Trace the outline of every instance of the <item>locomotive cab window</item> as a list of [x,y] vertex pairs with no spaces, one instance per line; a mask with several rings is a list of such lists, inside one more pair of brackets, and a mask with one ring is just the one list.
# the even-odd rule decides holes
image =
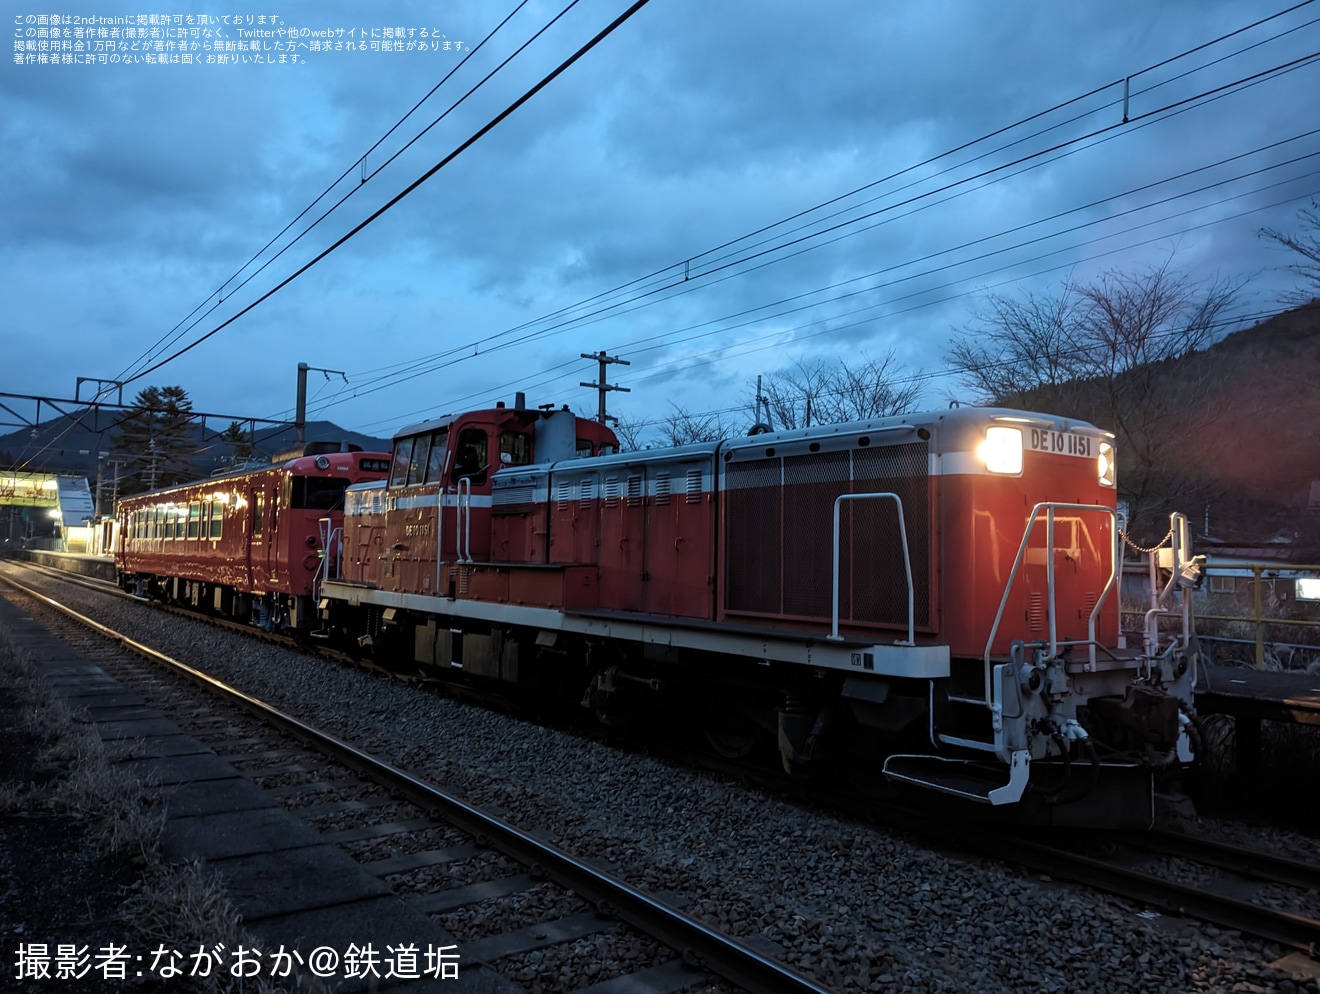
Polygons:
[[586,458],[592,456],[593,452],[593,442],[589,439],[579,437],[576,441],[576,454],[578,458]]
[[465,428],[459,434],[451,478],[454,483],[465,477],[469,478],[473,486],[481,486],[486,482],[489,465],[487,453],[488,438],[486,430],[479,428]]
[[448,427],[432,433],[425,479],[426,483],[438,483],[442,479],[448,440]]
[[501,465],[525,465],[531,462],[532,458],[531,439],[527,434],[515,431],[502,431],[499,437],[500,455]]
[[423,435],[415,438],[412,454],[410,460],[406,483],[411,486],[423,483],[429,458],[429,450],[431,443],[430,436]]
[[408,478],[408,473],[411,463],[413,450],[416,439],[411,437],[396,442],[389,484],[392,487],[405,485]]

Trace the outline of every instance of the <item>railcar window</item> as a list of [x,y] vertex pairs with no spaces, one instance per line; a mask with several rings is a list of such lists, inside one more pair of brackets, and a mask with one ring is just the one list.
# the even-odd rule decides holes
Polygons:
[[199,532],[201,510],[201,506],[200,502],[190,502],[188,506],[188,517],[186,538],[193,539],[198,538]]
[[222,537],[223,519],[225,504],[216,501],[212,506],[212,510],[209,536],[213,539],[218,539]]
[[396,442],[393,458],[393,465],[390,477],[390,486],[403,486],[407,479],[408,470],[410,465],[415,439],[410,437]]
[[442,479],[445,458],[447,451],[448,427],[432,433],[430,452],[427,462],[426,479],[427,483],[438,482]]
[[417,436],[415,442],[408,472],[407,485],[414,485],[423,483],[428,462],[429,449],[431,441],[429,436]]
[[606,442],[602,442],[599,447],[598,454],[602,456],[610,455],[617,452],[617,448],[614,444]]
[[593,445],[591,439],[579,438],[576,441],[576,453],[578,458],[586,458],[592,456]]
[[489,467],[487,453],[487,431],[477,428],[466,428],[459,435],[451,478],[455,482],[464,477],[469,477],[473,486],[485,484]]
[[349,481],[343,478],[295,477],[292,481],[291,499],[290,508],[329,510],[341,507]]
[[[524,433],[512,431],[505,431],[500,434],[499,444],[502,464],[511,465],[524,465],[529,463],[532,457],[530,437]],[[506,454],[511,458],[506,462],[503,458]]]
[[253,537],[260,537],[263,533],[263,529],[265,513],[265,492],[259,492],[255,494],[254,507]]

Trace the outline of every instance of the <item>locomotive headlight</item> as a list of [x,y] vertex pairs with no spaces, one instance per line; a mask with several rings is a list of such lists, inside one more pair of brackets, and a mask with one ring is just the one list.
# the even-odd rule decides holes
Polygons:
[[993,473],[1014,475],[1022,473],[1023,459],[1023,442],[1021,429],[1012,427],[992,426],[987,429],[985,439],[980,446],[978,452],[988,471]]
[[1112,443],[1101,441],[1099,445],[1099,454],[1097,458],[1098,477],[1100,485],[1110,487],[1115,486],[1116,470],[1116,460]]

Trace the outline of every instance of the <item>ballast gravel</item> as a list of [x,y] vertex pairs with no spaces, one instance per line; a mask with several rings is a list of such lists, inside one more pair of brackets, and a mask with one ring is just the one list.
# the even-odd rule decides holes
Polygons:
[[[1154,994],[1158,992],[1320,992],[1314,979],[1296,979],[1268,965],[1288,951],[1198,923],[1142,914],[1141,908],[1077,887],[1062,885],[1005,865],[927,848],[918,840],[792,803],[740,784],[419,691],[396,681],[60,583],[58,597],[72,606],[166,653],[203,660],[214,675],[479,805],[500,808],[514,825],[548,834],[573,853],[606,861],[634,885],[649,891],[682,893],[692,916],[755,942],[777,944],[785,961],[835,991],[934,992],[984,991]],[[583,908],[536,887],[521,902],[471,906],[438,919],[461,937],[476,938]],[[358,850],[379,859],[397,854],[386,839]],[[534,958],[566,969],[573,956],[560,950]],[[622,973],[621,963],[605,963],[601,977]],[[534,973],[531,955],[517,965]]]

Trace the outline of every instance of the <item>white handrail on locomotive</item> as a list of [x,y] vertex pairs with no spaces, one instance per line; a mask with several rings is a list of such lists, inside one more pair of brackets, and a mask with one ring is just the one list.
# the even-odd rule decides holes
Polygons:
[[1169,578],[1163,589],[1157,593],[1158,582],[1159,554],[1164,548],[1163,543],[1148,552],[1151,579],[1150,588],[1151,606],[1144,616],[1144,650],[1148,660],[1159,655],[1158,617],[1181,614],[1183,623],[1181,642],[1174,640],[1165,652],[1188,647],[1192,638],[1192,606],[1190,597],[1182,597],[1180,613],[1165,608],[1175,586],[1190,587],[1195,583],[1205,563],[1205,556],[1188,556],[1191,547],[1186,515],[1175,511],[1171,516],[1171,526],[1169,536]]
[[893,492],[874,492],[872,493],[844,494],[835,499],[833,511],[833,566],[832,575],[833,587],[832,624],[830,641],[842,641],[839,631],[840,565],[840,505],[845,501],[872,499],[893,499],[897,507],[899,530],[903,551],[907,589],[908,613],[908,637],[905,643],[895,640],[896,645],[915,646],[915,598],[907,533],[901,497]]
[[[472,481],[470,476],[463,476],[458,481],[457,487],[456,550],[459,561],[465,563],[474,563],[471,553],[471,517]],[[462,533],[462,552],[459,556],[459,531],[461,527]]]
[[443,559],[443,535],[444,503],[447,486],[443,481],[443,466],[442,468],[442,478],[437,491],[435,576],[433,592],[437,596],[443,596],[440,588]]
[[[1003,594],[984,651],[984,674],[987,690],[987,704],[991,695],[991,650],[1009,598],[1010,592],[1026,554],[1031,534],[1044,509],[1047,521],[1047,549],[1052,551],[1046,556],[1049,626],[1050,635],[1049,658],[1057,657],[1059,645],[1087,645],[1089,652],[1088,672],[1096,669],[1096,621],[1105,602],[1118,580],[1121,563],[1118,544],[1120,531],[1117,512],[1112,508],[1102,505],[1042,502],[1035,505],[1031,513],[1012,568],[1005,584]],[[1088,637],[1087,641],[1071,640],[1060,643],[1057,637],[1055,593],[1054,542],[1054,515],[1056,510],[1091,511],[1109,515],[1114,527],[1115,543],[1111,553],[1111,571],[1110,576],[1088,619]]]
[[321,559],[313,579],[312,597],[313,601],[319,601],[321,588],[324,582],[331,579],[337,579],[339,575],[338,567],[342,553],[342,526],[333,526],[332,519],[326,517],[318,519],[318,535],[320,543]]

